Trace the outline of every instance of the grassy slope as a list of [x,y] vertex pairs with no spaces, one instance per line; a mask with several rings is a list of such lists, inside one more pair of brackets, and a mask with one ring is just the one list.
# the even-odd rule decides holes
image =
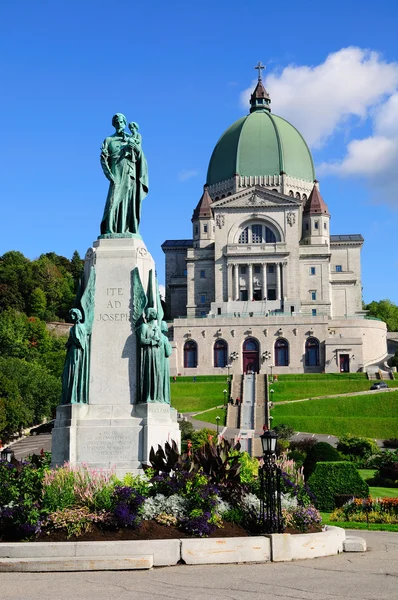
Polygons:
[[226,377],[221,377],[212,381],[204,381],[198,378],[195,384],[191,378],[184,381],[179,380],[171,383],[171,405],[180,412],[190,412],[204,410],[215,407],[224,403],[224,397],[223,390],[227,388]]
[[272,411],[273,425],[284,423],[293,427],[295,431],[303,431],[313,433],[322,433],[340,436],[348,433],[375,438],[384,439],[392,437],[398,437],[398,392],[385,393],[381,392],[364,396],[355,396],[315,400],[299,403],[276,405]]
[[224,427],[226,423],[226,409],[214,409],[206,412],[205,413],[201,413],[194,417],[195,419],[216,425],[217,424],[216,417],[218,416],[220,417],[219,424],[220,427]]
[[[374,382],[367,380],[365,374],[358,373],[352,374],[318,374],[310,375],[306,374],[292,375],[282,375],[278,376],[278,380],[270,384],[270,389],[274,390],[272,397],[273,402],[287,401],[328,395],[339,394],[363,391],[367,391]],[[386,384],[390,387],[398,387],[398,380],[388,380]]]

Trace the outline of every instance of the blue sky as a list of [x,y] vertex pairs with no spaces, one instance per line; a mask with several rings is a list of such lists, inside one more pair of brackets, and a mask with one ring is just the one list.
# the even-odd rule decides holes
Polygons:
[[149,165],[150,193],[144,202],[141,231],[146,244],[155,259],[161,282],[164,276],[164,256],[159,245],[166,239],[191,237],[191,215],[202,191],[211,151],[223,131],[246,112],[247,91],[255,81],[254,65],[261,59],[267,66],[264,80],[272,100],[272,110],[297,126],[311,145],[324,198],[332,214],[331,233],[362,233],[366,239],[362,255],[364,300],[387,298],[398,302],[398,259],[396,254],[398,165],[398,52],[396,29],[398,6],[393,0],[320,2],[307,0],[245,5],[235,0],[191,3],[177,1],[142,3],[83,0],[55,1],[3,1],[0,8],[0,71],[1,166],[2,231],[0,237],[0,254],[16,248],[32,259],[49,250],[70,257],[76,248],[83,255],[97,236],[108,187],[99,164],[99,150],[103,139],[113,132],[110,121],[114,112],[123,112],[129,120],[138,120]]

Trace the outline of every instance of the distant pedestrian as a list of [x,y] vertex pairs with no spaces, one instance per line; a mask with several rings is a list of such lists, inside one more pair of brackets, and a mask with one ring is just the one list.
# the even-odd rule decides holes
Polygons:
[[240,404],[240,399],[238,396],[236,399],[236,406],[239,406]]
[[263,432],[264,432],[268,431],[268,427],[265,423],[263,426]]
[[196,383],[196,376],[193,376],[193,383]]
[[173,378],[173,382],[175,383],[177,379],[176,375],[174,375]]

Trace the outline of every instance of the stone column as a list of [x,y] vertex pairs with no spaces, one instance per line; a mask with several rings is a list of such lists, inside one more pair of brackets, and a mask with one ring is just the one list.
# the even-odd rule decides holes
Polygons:
[[248,278],[249,276],[248,295],[248,300],[251,301],[252,301],[253,297],[253,267],[252,263],[249,263],[248,266],[249,273]]
[[267,297],[267,263],[262,263],[262,279],[263,285],[262,294],[264,300],[264,297]]
[[233,264],[229,263],[227,266],[227,301],[231,301],[233,297],[233,278],[232,280],[233,274]]
[[236,264],[234,266],[234,300],[239,300],[239,266],[240,265]]
[[281,278],[280,267],[280,263],[275,263],[276,273],[276,298],[277,300],[281,300]]

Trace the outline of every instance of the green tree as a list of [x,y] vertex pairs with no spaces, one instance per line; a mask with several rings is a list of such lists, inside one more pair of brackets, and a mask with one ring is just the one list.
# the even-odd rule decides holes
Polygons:
[[30,306],[30,314],[39,318],[42,319],[46,316],[47,302],[45,292],[41,288],[37,287],[33,290],[31,295]]
[[71,272],[75,285],[76,289],[79,282],[83,271],[84,266],[84,262],[81,258],[79,253],[76,249],[72,256],[72,257],[70,264]]
[[365,306],[365,310],[367,310],[369,315],[380,319],[384,321],[387,325],[388,331],[398,331],[398,306],[389,300],[387,299],[377,301],[373,301]]

